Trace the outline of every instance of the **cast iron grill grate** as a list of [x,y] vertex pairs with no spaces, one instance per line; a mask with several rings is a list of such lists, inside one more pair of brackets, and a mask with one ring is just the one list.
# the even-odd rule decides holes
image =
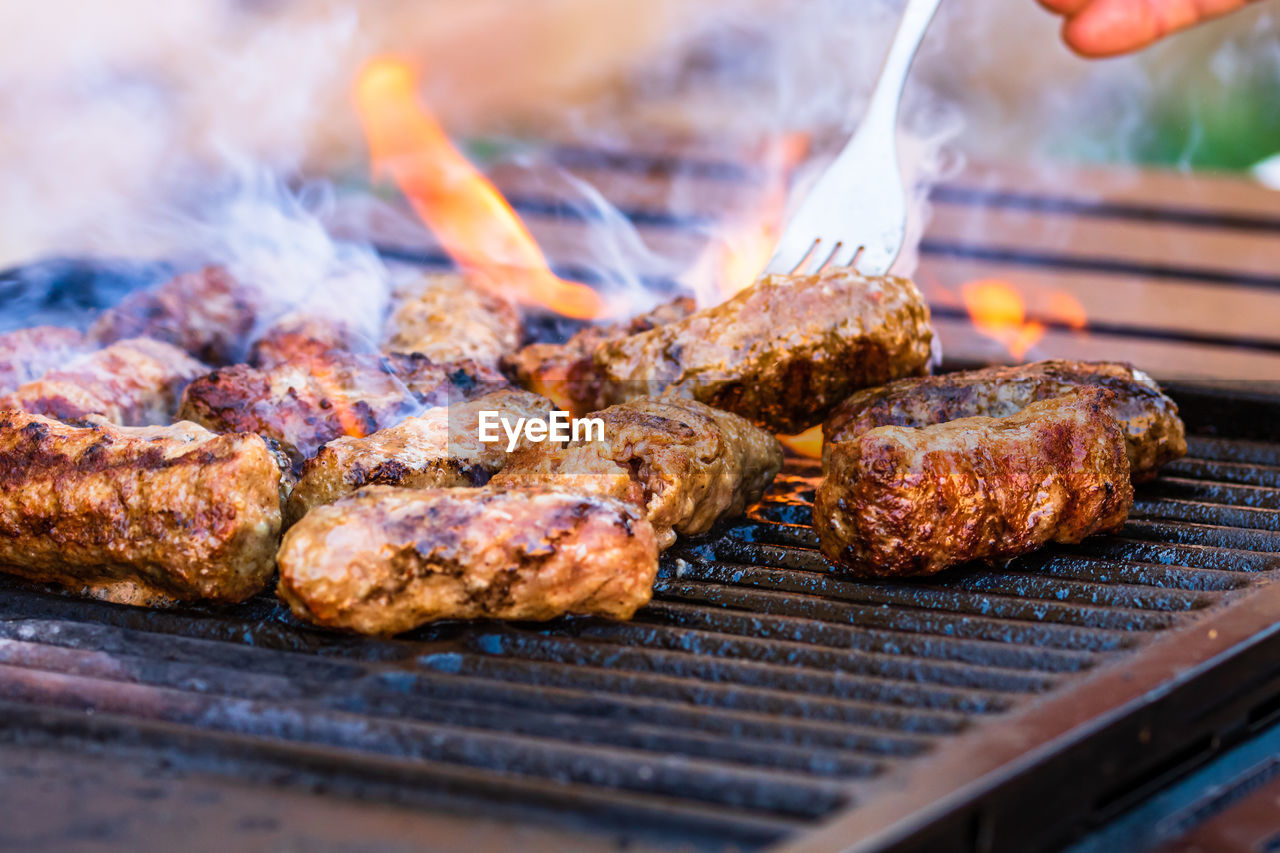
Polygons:
[[613,841],[619,837],[757,846],[787,838],[874,800],[885,774],[923,771],[940,745],[993,730],[988,724],[1073,689],[1103,664],[1142,656],[1155,639],[1186,628],[1265,587],[1280,565],[1280,444],[1197,437],[1188,456],[1141,490],[1132,518],[1120,535],[1032,555],[1006,567],[964,569],[917,582],[860,582],[846,577],[820,557],[809,521],[816,463],[794,460],[764,502],[711,536],[681,543],[665,557],[653,603],[628,625],[576,618],[543,625],[441,624],[392,641],[329,634],[299,624],[266,595],[239,607],[154,612],[85,601],[5,578],[0,603],[0,703],[4,741],[43,746],[162,752],[178,768],[450,811],[539,820]]

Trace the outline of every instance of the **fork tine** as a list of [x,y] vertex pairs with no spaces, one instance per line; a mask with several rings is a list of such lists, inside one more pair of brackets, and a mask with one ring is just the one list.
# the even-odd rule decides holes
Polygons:
[[845,244],[841,241],[837,241],[834,245],[829,253],[825,257],[821,264],[816,268],[815,273],[821,274],[829,269],[840,253],[842,248]]
[[764,272],[767,274],[799,274],[803,269],[818,246],[819,240],[815,239],[807,243],[797,244],[793,242],[779,246]]

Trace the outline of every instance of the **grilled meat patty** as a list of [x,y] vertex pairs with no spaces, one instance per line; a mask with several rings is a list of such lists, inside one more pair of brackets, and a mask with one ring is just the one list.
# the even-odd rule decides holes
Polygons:
[[97,414],[111,422],[128,426],[163,424],[170,422],[184,388],[191,380],[208,372],[209,368],[173,345],[148,338],[135,338],[118,342],[103,349],[79,356],[61,368],[45,373],[42,378],[25,384],[8,394],[0,395],[0,409],[16,409],[66,420]]
[[824,424],[824,458],[831,444],[849,440],[873,428],[889,425],[920,427],[968,417],[1007,417],[1035,402],[1056,397],[1080,387],[1104,387],[1114,392],[1112,414],[1125,432],[1132,477],[1136,483],[1156,477],[1159,467],[1187,453],[1184,427],[1175,404],[1148,375],[1125,363],[1052,360],[1015,367],[996,367],[953,373],[941,376],[907,379],[856,393],[836,408]]
[[398,287],[393,295],[393,311],[385,323],[383,349],[390,352],[422,354],[436,361],[453,361],[467,358],[489,367],[496,367],[502,357],[515,351],[520,344],[522,324],[516,307],[477,277],[451,273],[420,276]]
[[1123,525],[1133,498],[1124,434],[1113,416],[1114,392],[1088,387],[1032,404],[1007,418],[966,418],[924,427],[881,426],[831,446],[814,507],[814,523],[823,553],[861,576],[927,575],[970,560],[1005,560],[1034,550],[1049,542],[1076,543],[1093,534],[1115,532]]
[[77,329],[45,325],[22,329],[0,334],[0,394],[11,392],[23,384],[37,379],[49,371],[62,366],[93,347]]
[[657,568],[657,551],[652,528],[632,507],[605,497],[567,493],[550,489],[521,489],[499,492],[486,489],[406,489],[374,485],[331,504],[315,508],[287,532],[278,555],[280,578],[278,593],[298,617],[320,625],[349,629],[365,634],[393,635],[434,620],[483,618],[545,620],[567,613],[595,614],[625,620],[650,599]]
[[604,439],[531,444],[516,453],[489,485],[495,489],[542,486],[610,496],[637,506],[654,527],[661,550],[674,543],[677,532],[686,535],[704,534],[720,519],[738,515],[762,496],[783,464],[782,448],[774,437],[743,418],[691,400],[676,398],[639,398],[590,415],[604,423]]
[[196,358],[214,365],[234,362],[242,352],[242,343],[254,324],[258,309],[256,294],[234,280],[226,270],[213,266],[180,275],[157,288],[131,294],[116,306],[105,311],[89,330],[89,338],[100,344],[108,344],[125,339],[145,336],[175,345]]
[[638,334],[690,316],[697,309],[694,300],[688,297],[681,297],[623,323],[582,328],[563,343],[537,343],[529,345],[503,359],[501,368],[519,385],[546,396],[578,417],[609,405],[604,395],[601,375],[596,369],[593,357],[595,350],[607,341]]
[[279,467],[263,440],[255,435],[215,435],[189,422],[163,427],[127,428],[93,417],[81,428],[41,416],[6,410],[0,413],[0,569],[41,582],[55,582],[75,591],[121,603],[152,604],[170,600],[240,601],[261,590],[270,578],[281,524]]
[[891,277],[868,278],[844,268],[819,275],[769,275],[724,303],[644,333],[609,341],[594,351],[594,363],[602,378],[604,396],[611,402],[661,393],[691,398],[747,418],[770,430],[793,435],[819,422],[853,390],[928,371],[933,335],[927,306],[916,286],[906,279]]
[[305,462],[298,483],[293,487],[286,509],[286,524],[292,524],[315,506],[327,504],[367,485],[389,485],[419,488],[445,488],[484,485],[508,461],[507,436],[500,432],[500,442],[488,443],[479,440],[480,412],[493,411],[511,420],[513,428],[518,418],[546,418],[555,405],[539,395],[516,389],[498,390],[469,402],[431,408],[422,414],[364,437],[343,436],[328,442],[316,455]]
[[324,316],[302,312],[291,312],[278,319],[253,340],[249,350],[248,363],[257,367],[270,367],[298,359],[321,358],[330,353],[344,351],[359,351],[358,336],[344,324]]
[[264,369],[241,365],[220,369],[193,381],[184,394],[178,416],[219,432],[255,432],[276,441],[296,464],[314,455],[324,444],[343,435],[366,436],[427,408],[467,400],[507,385],[499,373],[467,361],[439,364],[420,356],[356,354],[333,352],[312,358],[298,358]]

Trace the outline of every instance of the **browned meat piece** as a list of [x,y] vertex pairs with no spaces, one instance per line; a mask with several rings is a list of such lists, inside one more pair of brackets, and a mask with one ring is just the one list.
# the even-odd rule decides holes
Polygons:
[[539,395],[513,388],[494,392],[469,402],[428,409],[425,413],[364,437],[342,436],[331,441],[304,464],[298,484],[293,488],[286,510],[286,524],[294,523],[313,507],[332,502],[367,485],[395,485],[415,488],[477,486],[485,484],[508,460],[506,435],[498,442],[480,442],[479,434],[480,412],[492,411],[510,419],[513,429],[518,418],[547,418],[555,405]]
[[919,427],[967,417],[1007,417],[1032,403],[1056,397],[1080,387],[1103,387],[1115,392],[1112,414],[1119,421],[1126,435],[1132,477],[1136,483],[1155,477],[1160,466],[1187,453],[1184,428],[1175,404],[1148,375],[1125,363],[1051,360],[1015,367],[995,367],[924,378],[907,379],[855,394],[834,410],[823,426],[826,445],[851,439],[868,430],[887,425]]
[[131,294],[118,305],[104,312],[89,331],[89,338],[101,344],[109,344],[123,339],[146,336],[178,346],[191,355],[214,365],[234,362],[243,351],[244,338],[253,326],[258,309],[256,295],[232,279],[226,271],[218,267],[208,267],[199,271],[182,274],[156,289]]
[[47,372],[41,379],[23,385],[11,393],[0,396],[0,409],[16,409],[66,420],[97,414],[114,423],[130,426],[165,424],[171,420],[183,389],[191,380],[208,372],[209,368],[170,344],[146,338],[137,338],[118,342],[101,350],[82,355],[60,369]]
[[501,374],[466,361],[438,365],[421,356],[334,353],[317,358],[298,359],[262,370],[242,364],[215,371],[192,382],[183,395],[179,416],[218,432],[255,432],[275,440],[296,464],[314,455],[324,444],[340,436],[366,436],[427,408],[468,400],[507,385]]
[[249,350],[248,363],[258,367],[270,367],[296,360],[321,358],[330,352],[358,351],[362,348],[356,334],[344,324],[324,316],[294,311],[277,320],[255,339]]
[[488,618],[543,621],[567,613],[594,614],[625,620],[649,600],[658,564],[652,527],[627,505],[603,497],[544,490],[406,489],[374,485],[332,504],[315,508],[287,532],[278,555],[280,578],[278,593],[299,618],[322,625],[378,635],[396,634],[434,620]]
[[843,268],[820,275],[767,276],[726,302],[645,333],[607,342],[594,352],[595,365],[603,377],[606,397],[612,402],[661,393],[689,397],[747,418],[777,433],[796,434],[821,421],[833,407],[857,389],[927,372],[933,337],[926,302],[911,281],[895,277],[868,278]]
[[638,506],[654,526],[660,548],[664,549],[674,542],[677,534],[694,535],[706,532],[720,519],[737,515],[759,499],[781,467],[784,456],[776,438],[740,417],[693,401],[676,398],[640,398],[592,414],[604,423],[604,439],[532,444],[517,453],[491,482],[492,489],[543,486],[611,496]]
[[77,329],[52,326],[37,326],[0,334],[0,394],[9,392],[26,383],[37,379],[50,370],[58,368],[93,347]]
[[73,427],[42,416],[0,411],[0,566],[5,571],[119,603],[154,604],[174,600],[240,601],[261,590],[270,578],[280,530],[279,468],[263,440],[254,434],[217,436],[189,422],[165,427],[125,428],[94,418],[86,427]]
[[603,393],[601,377],[594,364],[593,353],[606,341],[641,333],[687,317],[695,311],[695,301],[688,297],[680,297],[626,323],[604,326],[589,326],[577,332],[564,343],[538,343],[529,345],[504,359],[502,364],[504,371],[523,387],[547,396],[563,408],[579,416],[608,406]]
[[1049,542],[1076,543],[1093,534],[1115,532],[1124,524],[1133,496],[1123,433],[1112,415],[1113,392],[1092,388],[1032,404],[1006,419],[967,418],[919,428],[892,426],[879,427],[832,446],[814,508],[814,522],[824,554],[862,576],[928,575],[969,560],[1005,560],[1037,549]]
[[520,316],[514,305],[475,277],[450,273],[423,276],[399,288],[393,298],[395,306],[385,325],[383,349],[390,352],[420,353],[436,361],[473,360],[482,365],[496,367],[502,357],[519,347],[522,330]]

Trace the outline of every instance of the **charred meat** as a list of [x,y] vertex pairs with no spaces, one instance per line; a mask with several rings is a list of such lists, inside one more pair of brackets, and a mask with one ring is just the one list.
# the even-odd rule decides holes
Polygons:
[[933,337],[928,308],[916,286],[906,279],[891,277],[868,278],[844,269],[816,275],[769,275],[726,302],[644,333],[607,342],[594,351],[594,365],[601,374],[605,397],[611,402],[660,393],[686,397],[738,414],[776,432],[795,434],[821,421],[833,407],[857,389],[927,372]]
[[675,541],[676,533],[691,535],[705,533],[720,519],[737,515],[759,499],[781,467],[784,456],[776,438],[741,417],[690,400],[675,398],[640,398],[592,414],[604,423],[603,438],[556,443],[531,444],[517,453],[490,483],[495,489],[542,486],[610,496],[637,506],[654,527],[660,548],[666,549]]
[[468,402],[431,408],[419,416],[408,417],[401,423],[364,437],[342,436],[331,441],[304,464],[299,481],[291,492],[286,513],[286,524],[294,523],[313,507],[328,504],[366,485],[381,485],[427,488],[476,487],[484,484],[505,465],[508,457],[506,436],[499,442],[480,441],[480,414],[489,410],[516,423],[518,418],[546,418],[554,406],[549,400],[527,391],[508,389],[497,391]]
[[77,329],[52,326],[37,326],[0,334],[0,394],[11,392],[23,384],[37,379],[49,371],[62,366],[93,347]]
[[435,361],[452,361],[468,359],[489,367],[496,367],[502,357],[515,351],[520,342],[522,328],[519,314],[514,305],[477,277],[451,273],[422,276],[399,287],[393,295],[394,308],[385,325],[383,349],[389,352],[422,354]]
[[174,345],[196,358],[214,365],[230,363],[242,353],[242,343],[254,324],[258,309],[257,300],[252,290],[242,286],[220,267],[209,267],[180,275],[157,288],[132,294],[116,306],[104,312],[89,330],[89,338],[100,344],[109,344],[124,339],[146,336]]
[[541,343],[531,344],[504,359],[502,364],[504,371],[523,387],[545,395],[567,410],[579,416],[607,406],[600,373],[596,369],[593,357],[596,350],[606,342],[649,331],[660,326],[683,319],[694,313],[696,306],[693,298],[681,297],[623,324],[585,327],[563,343]]
[[1080,387],[1102,387],[1114,392],[1112,414],[1125,432],[1132,477],[1136,483],[1155,477],[1161,466],[1186,454],[1185,432],[1175,404],[1148,375],[1125,363],[1051,360],[1015,367],[999,367],[959,372],[935,377],[908,379],[856,393],[835,409],[823,426],[826,445],[850,440],[868,430],[887,425],[921,427],[967,417],[1007,417],[1035,402],[1056,397]]
[[302,312],[291,312],[272,323],[250,346],[248,360],[251,365],[266,368],[297,360],[322,358],[330,353],[359,350],[357,335],[344,324],[324,316]]
[[278,593],[298,617],[317,624],[377,635],[393,635],[434,620],[482,618],[544,620],[568,613],[594,614],[625,620],[649,600],[657,568],[657,550],[651,526],[629,506],[604,497],[541,489],[494,491],[483,489],[409,489],[375,486],[311,511],[287,532],[278,555],[280,578]]
[[0,409],[15,409],[69,421],[97,414],[114,423],[129,426],[165,424],[170,422],[184,388],[191,380],[208,372],[209,368],[170,344],[147,338],[136,338],[117,342],[104,349],[82,355],[59,369],[45,373],[42,378],[25,384],[8,394],[0,395]]
[[151,604],[174,600],[240,601],[261,590],[270,578],[281,525],[278,466],[263,440],[255,435],[215,435],[191,423],[142,428],[120,427],[92,418],[88,426],[75,427],[38,415],[0,411],[0,566],[5,571],[120,603]]
[[883,426],[832,445],[814,507],[814,523],[823,553],[861,576],[927,575],[970,560],[1006,560],[1039,548],[1048,542],[1077,543],[1092,534],[1116,532],[1123,525],[1133,498],[1124,434],[1113,416],[1114,392],[1090,387],[1034,404],[1007,418],[965,418],[925,427]]
[[507,385],[499,373],[467,361],[439,364],[419,356],[334,353],[315,358],[296,359],[262,370],[243,365],[217,370],[192,382],[183,396],[179,416],[218,432],[255,432],[276,441],[297,464],[314,455],[324,444],[340,436],[366,436],[428,408],[468,400]]

